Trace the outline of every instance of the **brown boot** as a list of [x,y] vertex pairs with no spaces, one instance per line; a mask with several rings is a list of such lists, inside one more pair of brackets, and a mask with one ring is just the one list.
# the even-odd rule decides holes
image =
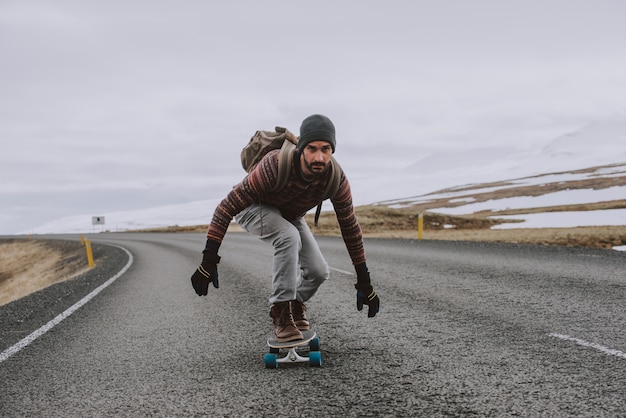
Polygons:
[[306,307],[304,303],[294,299],[291,303],[291,310],[294,322],[298,330],[303,331],[310,329],[310,325],[306,315]]
[[284,302],[279,302],[272,305],[270,309],[270,315],[273,320],[275,337],[277,342],[285,342],[297,340],[303,338],[303,336],[294,323],[289,301]]

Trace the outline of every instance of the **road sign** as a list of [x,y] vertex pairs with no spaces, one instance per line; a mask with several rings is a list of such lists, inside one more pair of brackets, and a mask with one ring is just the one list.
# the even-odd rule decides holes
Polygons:
[[95,225],[104,225],[105,223],[105,217],[103,216],[93,216],[92,219],[92,224]]

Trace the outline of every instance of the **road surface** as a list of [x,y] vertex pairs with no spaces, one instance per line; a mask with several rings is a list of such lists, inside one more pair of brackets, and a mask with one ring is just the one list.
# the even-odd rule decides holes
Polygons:
[[[274,370],[264,369],[265,338],[272,328],[266,299],[270,288],[271,248],[245,233],[230,233],[221,247],[220,286],[201,298],[194,293],[189,278],[201,260],[204,234],[96,234],[89,237],[95,245],[112,244],[128,249],[133,261],[118,247],[115,268],[100,270],[98,285],[128,265],[127,270],[81,307],[14,354],[0,362],[0,416],[335,416],[514,415],[579,416],[622,415],[626,410],[626,276],[626,254],[612,251],[475,243],[366,239],[367,261],[382,304],[379,316],[370,319],[356,310],[353,269],[342,241],[336,238],[318,238],[332,269],[331,278],[308,305],[310,318],[321,339],[323,366],[315,369],[299,363]],[[15,325],[5,318],[2,327],[15,338],[4,339],[4,352],[28,333],[55,316],[41,308],[40,318]],[[72,304],[83,296],[67,292]]]

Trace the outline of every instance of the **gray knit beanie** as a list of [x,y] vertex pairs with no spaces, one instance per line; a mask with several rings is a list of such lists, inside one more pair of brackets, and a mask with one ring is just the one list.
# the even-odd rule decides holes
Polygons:
[[326,116],[318,114],[314,114],[306,118],[302,123],[300,129],[300,136],[297,145],[301,152],[308,143],[316,141],[324,141],[330,143],[333,153],[335,152],[336,141],[335,138],[335,128],[331,120]]

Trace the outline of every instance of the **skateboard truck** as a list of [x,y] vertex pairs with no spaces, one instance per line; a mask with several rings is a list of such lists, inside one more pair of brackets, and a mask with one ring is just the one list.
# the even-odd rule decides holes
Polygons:
[[[293,363],[308,362],[313,367],[321,367],[322,361],[321,356],[319,339],[314,331],[303,331],[303,339],[286,342],[277,342],[272,336],[268,339],[267,343],[270,348],[270,352],[265,354],[264,361],[266,368],[277,368],[280,363]],[[309,355],[305,356],[301,355],[297,352],[297,348],[309,345]],[[281,350],[287,350],[286,356],[280,356]]]

